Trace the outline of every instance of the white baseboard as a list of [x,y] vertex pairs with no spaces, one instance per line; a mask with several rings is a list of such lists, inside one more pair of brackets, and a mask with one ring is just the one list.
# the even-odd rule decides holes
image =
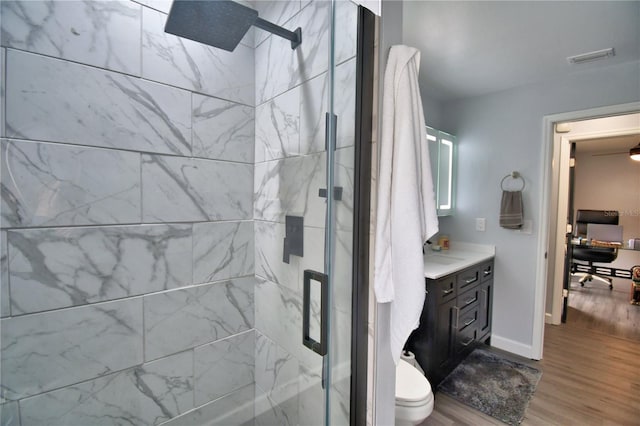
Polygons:
[[529,359],[534,359],[533,354],[532,346],[523,344],[497,335],[491,335],[491,346],[495,347],[502,350],[516,354]]
[[553,324],[553,317],[551,313],[545,313],[545,323],[548,324]]

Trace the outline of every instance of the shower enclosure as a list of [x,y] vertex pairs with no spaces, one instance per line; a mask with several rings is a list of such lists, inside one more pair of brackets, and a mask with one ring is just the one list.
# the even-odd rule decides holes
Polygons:
[[164,32],[171,2],[163,0],[109,1],[0,1],[2,93],[1,187],[0,402],[2,425],[158,425],[224,425],[349,424],[350,408],[354,178],[357,6],[349,1],[241,1],[259,12],[259,17],[292,31],[301,27],[302,43],[293,50],[290,41],[253,27],[230,52]]

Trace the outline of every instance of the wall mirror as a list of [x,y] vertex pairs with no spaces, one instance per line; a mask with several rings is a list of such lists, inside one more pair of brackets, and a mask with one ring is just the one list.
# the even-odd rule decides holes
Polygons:
[[455,207],[456,145],[456,137],[452,135],[427,126],[427,140],[429,144],[429,150],[433,177],[434,191],[435,189],[437,212],[438,216],[448,216],[453,215]]

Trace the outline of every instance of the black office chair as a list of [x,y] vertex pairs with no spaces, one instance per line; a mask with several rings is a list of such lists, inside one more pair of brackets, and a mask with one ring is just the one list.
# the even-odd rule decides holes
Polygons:
[[[593,278],[609,285],[610,290],[613,290],[612,278],[608,277],[603,277],[596,274],[593,263],[612,263],[617,257],[618,249],[605,247],[583,247],[579,245],[573,245],[573,259],[588,262],[589,272],[583,274],[579,281],[582,287],[586,281],[592,282]],[[619,214],[617,211],[589,210],[578,210],[576,217],[576,237],[587,238],[587,224],[597,224],[618,225],[619,221]],[[573,261],[572,273],[576,273],[577,269]]]

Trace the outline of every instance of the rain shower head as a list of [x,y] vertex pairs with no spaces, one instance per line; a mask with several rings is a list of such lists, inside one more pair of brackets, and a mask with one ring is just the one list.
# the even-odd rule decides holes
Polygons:
[[301,42],[301,28],[297,28],[294,33],[260,18],[257,11],[233,1],[223,0],[174,0],[165,27],[165,32],[229,51],[233,51],[240,42],[252,25],[290,40],[292,49],[296,48]]

